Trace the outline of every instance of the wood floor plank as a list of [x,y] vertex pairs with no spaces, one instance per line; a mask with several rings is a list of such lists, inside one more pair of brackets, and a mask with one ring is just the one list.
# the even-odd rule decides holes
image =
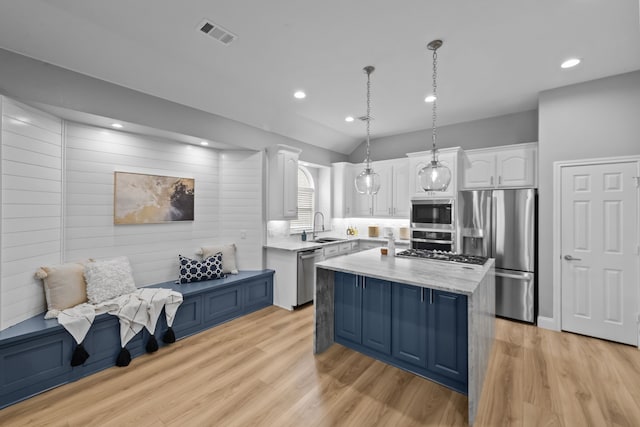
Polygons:
[[[157,353],[136,358],[128,368],[112,368],[44,393],[0,411],[0,426],[228,426],[232,427],[257,426],[327,427],[342,426],[467,426],[467,398],[429,381],[375,360],[337,344],[318,356],[312,354],[313,306],[290,312],[273,306],[161,348]],[[476,420],[476,426],[568,427],[579,426],[640,426],[640,352],[636,348],[577,335],[550,331],[498,318],[496,322],[496,339]]]

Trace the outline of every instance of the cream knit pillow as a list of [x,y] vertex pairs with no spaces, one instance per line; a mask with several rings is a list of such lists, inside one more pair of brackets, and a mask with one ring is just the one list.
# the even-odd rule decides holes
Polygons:
[[89,302],[93,304],[98,304],[107,300],[118,296],[136,291],[137,289],[135,285],[130,264],[127,256],[115,257],[117,258],[96,261],[86,264],[84,273],[87,284],[87,297]]

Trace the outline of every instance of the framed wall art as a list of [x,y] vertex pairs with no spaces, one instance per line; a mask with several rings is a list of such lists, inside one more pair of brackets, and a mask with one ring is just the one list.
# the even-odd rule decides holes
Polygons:
[[153,175],[137,173],[121,172],[115,171],[114,176],[114,224],[137,224],[166,223],[178,221],[194,221],[194,179],[168,176]]

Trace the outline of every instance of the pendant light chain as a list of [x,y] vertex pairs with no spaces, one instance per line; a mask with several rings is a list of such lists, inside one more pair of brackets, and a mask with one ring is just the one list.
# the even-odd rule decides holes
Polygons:
[[365,68],[365,70],[367,73],[367,94],[366,92],[367,100],[366,123],[366,135],[367,139],[366,154],[366,168],[370,170],[370,121],[371,117],[370,112],[371,112],[370,99],[371,93],[370,89],[371,87],[370,76],[371,72]]
[[433,161],[436,162],[436,130],[437,108],[437,49],[433,49],[433,69],[432,84],[433,94],[434,100],[432,104],[432,131]]

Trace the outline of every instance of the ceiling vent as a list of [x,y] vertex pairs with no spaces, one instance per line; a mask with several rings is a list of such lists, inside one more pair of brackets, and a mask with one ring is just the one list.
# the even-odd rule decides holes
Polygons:
[[199,24],[197,28],[200,32],[209,36],[217,40],[225,45],[229,45],[238,38],[237,36],[229,31],[218,25],[210,21],[205,19]]

